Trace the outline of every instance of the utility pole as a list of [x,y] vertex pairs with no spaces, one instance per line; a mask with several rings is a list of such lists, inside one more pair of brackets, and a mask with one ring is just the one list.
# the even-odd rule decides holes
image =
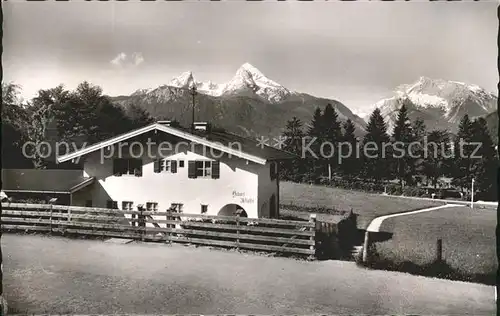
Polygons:
[[474,195],[474,183],[475,181],[473,177],[472,181],[471,190],[471,202],[470,206],[472,210],[473,207]]
[[189,89],[192,96],[192,120],[191,129],[194,129],[195,117],[195,97],[197,93],[197,90],[195,84],[193,83],[192,87]]

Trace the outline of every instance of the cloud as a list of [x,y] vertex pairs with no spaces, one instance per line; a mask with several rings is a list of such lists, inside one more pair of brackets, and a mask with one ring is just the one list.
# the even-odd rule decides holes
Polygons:
[[141,52],[135,52],[130,55],[125,54],[127,53],[121,52],[115,58],[110,61],[111,64],[117,67],[123,68],[128,67],[134,67],[139,65],[142,64],[145,60]]
[[141,52],[136,52],[132,54],[132,57],[134,65],[137,66],[142,63],[144,62],[144,58]]

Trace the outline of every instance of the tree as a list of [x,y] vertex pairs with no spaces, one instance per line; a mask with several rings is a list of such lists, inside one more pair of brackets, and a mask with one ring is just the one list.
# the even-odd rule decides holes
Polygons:
[[496,200],[497,181],[496,177],[497,170],[499,166],[494,143],[491,136],[488,131],[487,121],[483,118],[478,118],[472,123],[471,130],[473,147],[480,146],[476,153],[471,157],[471,167],[474,178],[476,182],[476,187],[483,197],[490,200]]
[[[27,139],[35,144],[39,144],[45,141],[48,141],[49,144],[54,145],[57,140],[53,139],[48,140],[47,137],[47,132],[50,124],[55,120],[57,120],[57,111],[69,98],[69,91],[65,90],[63,85],[60,85],[55,88],[43,90],[39,90],[37,96],[33,98],[27,110],[31,119],[26,128]],[[32,160],[35,168],[44,168],[47,164],[47,160],[45,155],[39,151],[32,150]]]
[[426,153],[422,165],[422,173],[430,180],[432,185],[437,188],[439,178],[445,174],[447,158],[451,149],[448,132],[444,130],[433,130],[427,135]]
[[283,149],[298,156],[298,159],[289,160],[282,162],[280,170],[282,174],[283,179],[294,181],[300,181],[305,172],[305,165],[304,160],[302,156],[302,140],[304,136],[303,128],[303,124],[301,120],[296,117],[294,117],[287,122],[285,130],[283,134],[285,138],[285,143]]
[[66,140],[73,140],[84,136],[87,142],[94,143],[127,131],[131,129],[132,125],[131,121],[126,115],[122,108],[114,105],[108,97],[102,94],[102,89],[98,86],[92,85],[86,81],[77,86],[76,90],[70,93],[66,101],[59,106],[57,110],[57,128],[61,137]]
[[454,141],[454,155],[452,164],[450,170],[450,175],[453,179],[452,184],[459,187],[462,191],[467,190],[470,186],[473,175],[471,155],[472,155],[474,148],[470,143],[472,142],[472,123],[466,113],[459,124],[457,135]]
[[324,163],[327,168],[329,177],[330,178],[333,171],[337,169],[338,161],[338,150],[337,152],[338,144],[341,142],[342,134],[341,124],[338,119],[338,114],[330,103],[328,103],[324,111],[322,119],[324,127],[325,142],[325,146],[323,148],[323,152],[325,156]]
[[154,122],[155,121],[145,109],[135,104],[131,104],[128,108],[126,112],[128,117],[130,118],[132,124],[132,128],[139,128],[145,126]]
[[381,113],[380,109],[376,108],[370,116],[367,128],[367,132],[363,140],[362,152],[363,168],[363,172],[364,176],[377,182],[390,178],[390,171],[387,165],[387,157],[390,153],[387,149],[390,143],[390,139],[387,133],[387,127]]
[[412,169],[411,173],[415,175],[419,174],[419,175],[423,174],[423,168],[424,158],[423,160],[425,138],[427,137],[427,133],[426,126],[422,118],[418,117],[415,121],[412,122],[412,130],[413,142],[416,142],[420,145],[416,146],[410,149],[414,157],[420,157],[414,159],[411,165]]
[[409,150],[409,145],[414,139],[410,119],[409,119],[406,105],[403,103],[398,113],[392,137],[395,151],[392,158],[394,175],[399,179],[400,185],[404,186],[404,184],[410,180],[412,176],[414,158],[411,157]]
[[311,143],[310,149],[317,157],[314,156],[307,151],[305,158],[310,169],[307,176],[311,179],[318,180],[322,175],[324,170],[323,163],[319,156],[320,148],[321,143],[324,141],[324,126],[323,117],[321,109],[317,107],[314,113],[312,120],[308,129],[307,134],[305,139],[307,144]]
[[[355,135],[356,130],[353,122],[349,118],[344,124],[344,133],[342,138],[344,145],[340,148],[342,148],[342,156],[344,157],[349,154],[347,158],[344,158],[340,165],[343,175],[350,179],[358,175],[360,168],[360,160],[357,154],[358,141]],[[346,147],[344,146],[349,146],[350,150],[346,153],[344,151]]]
[[26,137],[24,129],[29,120],[25,107],[20,99],[20,87],[14,83],[2,84],[2,101],[1,120],[2,142],[2,166],[5,168],[27,168],[32,166],[30,160],[23,153],[22,148],[26,141]]

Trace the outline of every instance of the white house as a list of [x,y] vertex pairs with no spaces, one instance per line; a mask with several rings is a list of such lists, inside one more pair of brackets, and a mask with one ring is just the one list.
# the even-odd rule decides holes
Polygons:
[[245,138],[220,130],[213,129],[207,123],[195,123],[193,129],[189,129],[171,126],[170,121],[161,121],[90,146],[57,157],[58,162],[74,161],[78,158],[83,166],[83,177],[95,179],[91,184],[73,193],[71,197],[71,205],[102,207],[124,209],[135,209],[141,204],[146,210],[163,211],[174,206],[178,211],[191,214],[232,215],[238,210],[250,218],[277,218],[279,211],[279,189],[278,164],[280,160],[294,158],[293,154],[268,146],[262,146],[256,141]]

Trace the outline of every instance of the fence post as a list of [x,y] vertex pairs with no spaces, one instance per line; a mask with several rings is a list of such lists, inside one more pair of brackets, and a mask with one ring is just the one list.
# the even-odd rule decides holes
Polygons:
[[315,243],[312,245],[310,245],[310,250],[315,254],[311,254],[308,259],[312,261],[315,257],[316,247],[315,248],[316,234],[316,214],[310,214],[309,223],[313,223],[314,224],[313,227],[311,227],[308,229],[314,233],[309,239]]
[[[170,244],[172,241],[172,237],[171,239],[172,233],[173,232],[169,231],[169,230],[176,227],[167,222],[166,227],[168,230],[167,229],[166,236],[167,240]],[[170,208],[167,210],[166,220],[172,220],[171,212],[172,214],[172,212]]]
[[52,225],[53,217],[53,205],[56,203],[57,199],[58,198],[51,198],[48,202],[50,205],[50,220],[49,218],[50,226],[50,232],[52,235],[53,231]]
[[68,222],[71,221],[71,206],[68,206],[67,219]]
[[370,246],[370,242],[369,233],[371,233],[367,230],[366,232],[365,230],[364,242],[363,247],[362,262],[365,263],[368,261],[368,249]]
[[236,217],[236,232],[237,236],[236,243],[236,248],[239,252],[239,242],[240,244],[239,236],[240,232],[239,228],[240,224],[240,214],[237,214]]
[[138,218],[138,226],[140,233],[141,237],[141,241],[144,241],[145,239],[145,224],[143,212],[143,208],[142,204],[137,206],[137,209],[139,213],[137,216]]
[[437,254],[436,252],[437,258],[437,262],[442,262],[442,239],[438,239],[437,242]]

